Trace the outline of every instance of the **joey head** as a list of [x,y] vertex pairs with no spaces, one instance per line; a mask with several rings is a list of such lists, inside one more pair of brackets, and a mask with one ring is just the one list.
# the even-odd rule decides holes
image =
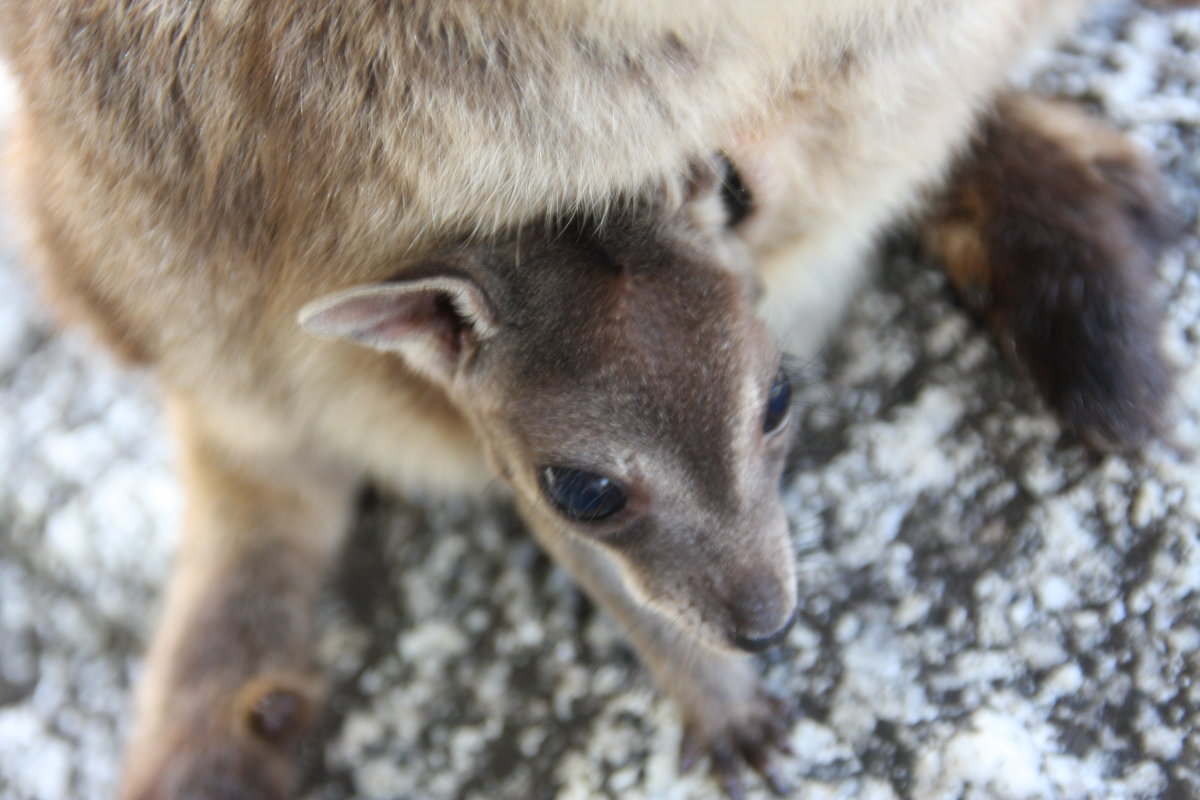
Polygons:
[[[736,210],[723,207],[711,177],[694,182],[683,201],[658,198],[614,212],[603,224],[575,220],[528,228],[501,241],[452,249],[391,280],[347,289],[307,304],[298,318],[317,337],[341,339],[395,355],[443,390],[471,426],[495,471],[509,483],[524,517],[544,546],[628,629],[641,656],[655,672],[672,675],[669,685],[705,747],[722,748],[724,726],[756,766],[766,767],[764,748],[786,728],[783,704],[768,701],[737,655],[775,645],[789,629],[797,599],[792,549],[778,492],[786,445],[791,387],[774,342],[754,312],[755,286],[740,245],[725,225]],[[741,731],[756,702],[763,703],[761,730]],[[747,686],[714,688],[727,680]]]

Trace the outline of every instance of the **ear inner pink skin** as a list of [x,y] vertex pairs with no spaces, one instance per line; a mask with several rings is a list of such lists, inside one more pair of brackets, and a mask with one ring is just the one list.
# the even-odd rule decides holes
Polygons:
[[452,361],[460,354],[464,332],[482,338],[492,331],[491,313],[477,288],[468,279],[439,277],[377,284],[346,290],[308,304],[298,314],[298,323],[316,337],[330,339],[346,339],[377,350],[399,352],[424,340],[443,361]]

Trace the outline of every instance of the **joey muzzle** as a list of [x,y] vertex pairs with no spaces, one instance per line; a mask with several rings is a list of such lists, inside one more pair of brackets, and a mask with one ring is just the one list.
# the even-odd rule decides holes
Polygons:
[[729,610],[733,625],[732,638],[735,645],[742,650],[755,653],[764,651],[780,643],[786,636],[795,622],[798,608],[794,595],[781,589],[777,581],[764,579],[748,583],[730,605]]
[[772,633],[764,635],[748,635],[744,633],[735,633],[734,641],[737,647],[748,652],[755,653],[763,652],[777,645],[782,642],[795,623],[798,612],[798,606],[791,613],[784,624]]

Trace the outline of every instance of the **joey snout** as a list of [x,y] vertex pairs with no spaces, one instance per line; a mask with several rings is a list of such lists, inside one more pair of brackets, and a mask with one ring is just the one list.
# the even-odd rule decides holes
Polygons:
[[[798,599],[798,589],[785,526],[779,531],[772,527],[750,531],[727,528],[707,541],[695,536],[680,536],[686,547],[648,542],[643,546],[622,552],[641,593],[668,616],[690,620],[697,632],[712,648],[760,653],[782,642],[794,623]],[[665,540],[671,533],[660,532]]]
[[727,606],[731,624],[731,639],[739,649],[755,653],[764,651],[780,643],[794,624],[796,613],[796,594],[794,589],[771,574],[752,574],[739,581]]
[[775,507],[775,513],[769,512],[748,530],[725,534],[725,558],[716,560],[712,566],[716,595],[723,607],[730,646],[757,654],[782,642],[795,621],[798,598],[797,578],[792,558],[788,526],[777,500],[764,502],[767,508]]
[[738,561],[717,562],[712,565],[711,592],[707,622],[723,634],[723,646],[754,653],[762,652],[782,642],[794,623],[797,606],[797,590],[795,572],[789,559],[772,555],[777,548],[766,548],[756,557],[748,560],[744,551]]
[[[754,567],[732,568],[715,559],[704,573],[686,578],[680,591],[664,594],[678,602],[680,609],[688,608],[692,610],[691,618],[704,639],[714,648],[720,650],[739,650],[754,653],[762,652],[782,642],[794,623],[797,605],[797,594],[793,572],[789,565],[769,563]],[[672,615],[679,613],[664,603],[659,603],[663,611]]]

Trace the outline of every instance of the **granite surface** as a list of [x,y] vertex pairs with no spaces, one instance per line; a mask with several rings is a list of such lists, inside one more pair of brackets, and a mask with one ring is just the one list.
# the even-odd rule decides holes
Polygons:
[[[792,739],[796,755],[779,762],[797,797],[882,799],[1200,798],[1200,357],[1200,10],[1170,16],[1109,4],[1030,81],[1041,92],[1082,101],[1137,138],[1163,168],[1172,201],[1190,221],[1188,236],[1159,264],[1159,288],[1170,310],[1161,341],[1179,376],[1168,435],[1135,457],[1095,456],[1067,437],[949,292],[945,278],[896,236],[829,347],[804,370],[800,443],[785,491],[803,583],[801,619],[784,646],[760,660],[769,684],[797,698],[805,714]],[[617,632],[534,547],[502,501],[435,503],[371,495],[323,610],[322,650],[335,687],[321,737],[304,748],[306,800],[345,798],[706,798],[717,794],[705,775],[676,776],[679,716],[640,670]],[[130,697],[174,545],[180,499],[151,379],[115,369],[79,332],[54,333],[9,248],[0,261],[0,795],[13,800],[108,797],[115,784]],[[767,796],[752,779],[751,797]]]

